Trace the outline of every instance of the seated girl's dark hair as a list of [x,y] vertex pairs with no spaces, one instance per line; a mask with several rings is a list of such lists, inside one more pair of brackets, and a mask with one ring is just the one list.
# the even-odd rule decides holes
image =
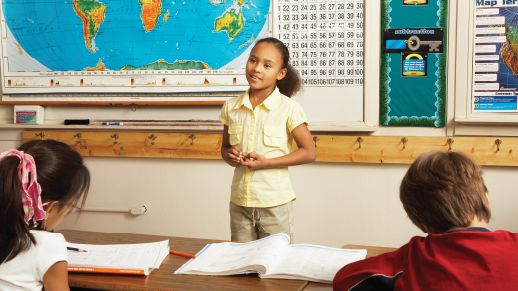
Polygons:
[[283,61],[282,69],[286,68],[287,72],[284,78],[280,80],[277,80],[276,84],[280,92],[286,96],[291,97],[297,93],[298,91],[302,89],[302,81],[297,71],[293,67],[290,63],[290,56],[288,48],[279,40],[275,38],[269,37],[258,40],[255,45],[265,42],[270,43],[276,46],[281,53]]
[[[42,203],[58,201],[60,209],[65,203],[78,204],[84,205],[90,185],[90,174],[83,162],[83,158],[66,144],[53,140],[33,140],[23,144],[17,149],[33,157],[36,165],[37,181],[41,186],[41,197]],[[21,160],[15,156],[9,156],[0,161],[0,265],[14,258],[21,252],[29,249],[33,243],[37,244],[30,230],[40,228],[35,221],[30,220],[29,224],[25,224],[21,193],[22,186],[19,176],[18,168]]]

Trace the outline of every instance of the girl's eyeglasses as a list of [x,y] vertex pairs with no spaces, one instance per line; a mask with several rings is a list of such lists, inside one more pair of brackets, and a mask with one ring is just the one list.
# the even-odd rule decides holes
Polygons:
[[81,208],[81,207],[76,206],[69,203],[61,203],[64,205],[69,206],[70,210],[69,209],[69,214],[73,214],[78,212]]

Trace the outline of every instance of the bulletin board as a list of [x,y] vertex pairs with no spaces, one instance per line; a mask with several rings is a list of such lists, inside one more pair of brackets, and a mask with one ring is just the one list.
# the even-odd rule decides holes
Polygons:
[[446,92],[448,16],[449,0],[432,1],[426,0],[408,0],[398,1],[382,0],[382,40],[380,94],[381,103],[380,108],[380,121],[381,125],[399,126],[444,127],[446,123]]

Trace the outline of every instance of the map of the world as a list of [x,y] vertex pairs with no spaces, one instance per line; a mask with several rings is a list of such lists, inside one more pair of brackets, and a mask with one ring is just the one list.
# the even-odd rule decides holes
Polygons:
[[267,34],[267,16],[271,2],[262,0],[85,0],[2,0],[2,11],[6,26],[5,32],[8,55],[8,72],[41,71],[147,70],[236,69],[244,68],[247,56],[246,51],[259,36]]

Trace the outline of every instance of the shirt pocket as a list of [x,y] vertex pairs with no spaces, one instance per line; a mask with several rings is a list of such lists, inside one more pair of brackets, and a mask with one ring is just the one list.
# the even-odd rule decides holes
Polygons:
[[229,135],[229,144],[233,146],[238,144],[241,143],[243,131],[243,124],[230,124],[229,127],[228,131]]
[[269,125],[264,125],[264,144],[268,146],[275,147],[281,147],[284,139],[284,136],[286,136],[286,131],[285,127],[281,126]]

